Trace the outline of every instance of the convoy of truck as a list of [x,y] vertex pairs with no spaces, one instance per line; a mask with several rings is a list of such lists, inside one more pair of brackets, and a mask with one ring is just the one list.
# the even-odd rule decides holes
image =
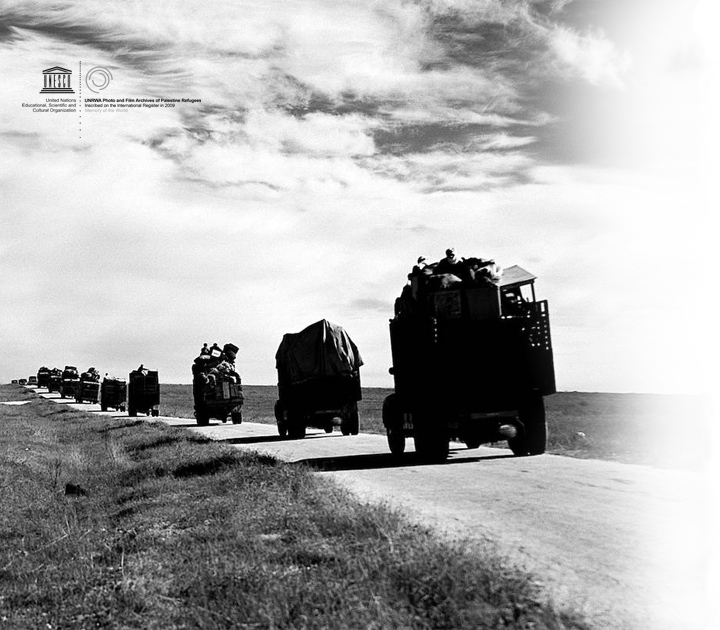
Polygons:
[[[543,397],[556,392],[548,303],[535,297],[534,276],[518,265],[502,270],[493,261],[476,258],[456,260],[451,249],[444,260],[428,265],[421,257],[396,301],[389,327],[394,391],[383,401],[382,418],[391,454],[402,458],[408,438],[413,438],[416,454],[427,462],[442,462],[447,458],[451,439],[463,442],[470,448],[477,448],[480,444],[505,440],[515,456],[544,454],[548,437]],[[344,436],[359,433],[358,403],[362,397],[360,370],[363,363],[357,347],[343,327],[323,319],[296,333],[284,334],[275,356],[278,379],[278,398],[273,409],[280,438],[303,439],[309,426],[331,433],[337,425]],[[35,376],[17,381],[49,389],[79,402],[99,403],[102,411],[112,408],[130,415],[159,415],[160,391],[158,372],[141,367],[129,373],[128,380],[106,376],[102,381],[94,367],[80,374],[75,366],[66,365],[64,370],[42,366]],[[239,348],[232,344],[208,348],[206,343],[192,365],[195,416],[198,425],[208,425],[211,418],[241,424],[244,393],[234,362]]]

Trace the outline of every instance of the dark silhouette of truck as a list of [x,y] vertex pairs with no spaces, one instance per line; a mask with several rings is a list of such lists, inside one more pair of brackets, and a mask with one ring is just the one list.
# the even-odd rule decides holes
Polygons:
[[110,407],[123,413],[126,409],[127,389],[127,384],[126,380],[112,377],[105,376],[101,382],[100,393],[100,403],[101,411],[107,411]]
[[96,404],[99,400],[100,388],[100,374],[94,367],[90,367],[87,371],[80,374],[80,381],[75,393],[75,399],[77,403],[87,402]]
[[62,371],[58,368],[51,368],[49,374],[47,387],[49,392],[60,392],[62,381]]
[[74,398],[79,387],[80,381],[79,373],[76,366],[66,365],[62,373],[61,382],[59,391],[61,398]]
[[514,455],[535,455],[545,452],[547,432],[543,397],[556,392],[547,300],[536,300],[534,286],[535,276],[517,266],[506,269],[499,278],[469,277],[460,266],[448,277],[430,279],[433,273],[415,268],[410,283],[395,304],[395,317],[389,322],[395,391],[383,401],[383,419],[391,452],[399,457],[404,451],[407,437],[413,437],[417,454],[425,461],[442,462],[448,457],[450,439],[458,439],[471,448],[478,448],[479,444],[506,440]]
[[135,417],[140,413],[150,416],[157,417],[159,414],[158,406],[160,401],[160,387],[159,383],[158,372],[146,369],[141,363],[139,368],[129,373],[128,386],[128,395],[127,404],[128,416]]
[[43,366],[38,369],[37,376],[37,383],[38,387],[42,387],[47,388],[49,383],[50,373],[50,369],[45,366]]
[[359,430],[359,419],[357,402],[362,399],[359,368],[363,363],[356,346],[342,327],[323,319],[309,326],[300,332],[285,334],[276,353],[276,366],[278,373],[278,400],[274,406],[279,435],[284,438],[299,439],[304,437],[307,427],[321,428],[330,433],[338,422],[343,435],[356,435]]

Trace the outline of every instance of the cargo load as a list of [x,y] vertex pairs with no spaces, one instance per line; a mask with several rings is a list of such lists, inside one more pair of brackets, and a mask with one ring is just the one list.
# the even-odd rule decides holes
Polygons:
[[128,382],[128,392],[127,407],[129,416],[134,417],[141,413],[155,417],[159,416],[160,389],[158,372],[146,369],[142,363],[136,370],[130,372]]
[[543,396],[555,393],[555,380],[547,300],[536,300],[534,282],[537,277],[516,265],[502,270],[493,260],[480,258],[456,259],[450,249],[443,261],[429,265],[421,258],[408,277],[408,282],[395,303],[395,317],[389,321],[395,391],[384,400],[383,419],[391,452],[397,455],[404,453],[406,437],[413,437],[416,451],[425,460],[442,461],[447,457],[450,439],[458,439],[473,449],[482,443],[506,440],[515,455],[532,455],[544,452],[546,445],[546,426]]
[[344,435],[356,435],[360,429],[357,402],[362,398],[359,369],[363,364],[357,347],[343,327],[322,319],[298,333],[289,333],[284,335],[276,353],[276,366],[278,373],[278,400],[275,406],[275,414],[280,437],[303,438],[307,427],[317,427],[330,433],[338,422]]
[[125,379],[106,376],[102,380],[100,391],[100,401],[101,411],[107,411],[110,407],[123,413],[126,409],[127,387],[127,383]]

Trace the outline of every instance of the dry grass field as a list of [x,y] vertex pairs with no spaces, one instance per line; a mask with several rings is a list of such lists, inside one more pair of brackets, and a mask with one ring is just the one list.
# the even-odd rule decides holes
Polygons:
[[[701,436],[709,434],[709,414],[701,397],[671,395],[562,392],[545,398],[549,435],[548,452],[573,457],[604,459],[678,469],[700,470],[710,456],[709,442]],[[275,424],[273,406],[277,398],[277,389],[273,386],[244,386],[245,400],[242,417],[247,421]],[[381,415],[382,401],[393,390],[374,388],[363,388],[363,399],[359,404],[361,431],[384,434]],[[162,385],[160,412],[164,415],[193,418],[193,409],[191,385]]]
[[[543,598],[536,579],[516,569],[484,547],[461,541],[449,543],[387,508],[358,503],[341,488],[299,467],[224,446],[188,431],[134,418],[99,416],[41,399],[18,386],[0,386],[0,401],[30,399],[29,404],[0,407],[0,628],[218,629],[222,628],[299,629],[309,628],[356,629],[586,629],[579,615],[557,609]],[[166,387],[165,412],[170,411],[172,393],[181,398],[182,388]]]

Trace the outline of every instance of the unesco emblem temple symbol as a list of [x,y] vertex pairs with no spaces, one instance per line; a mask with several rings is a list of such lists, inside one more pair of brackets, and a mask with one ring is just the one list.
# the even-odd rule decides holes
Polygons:
[[71,86],[71,79],[72,71],[58,66],[43,71],[44,86],[40,93],[75,93]]

